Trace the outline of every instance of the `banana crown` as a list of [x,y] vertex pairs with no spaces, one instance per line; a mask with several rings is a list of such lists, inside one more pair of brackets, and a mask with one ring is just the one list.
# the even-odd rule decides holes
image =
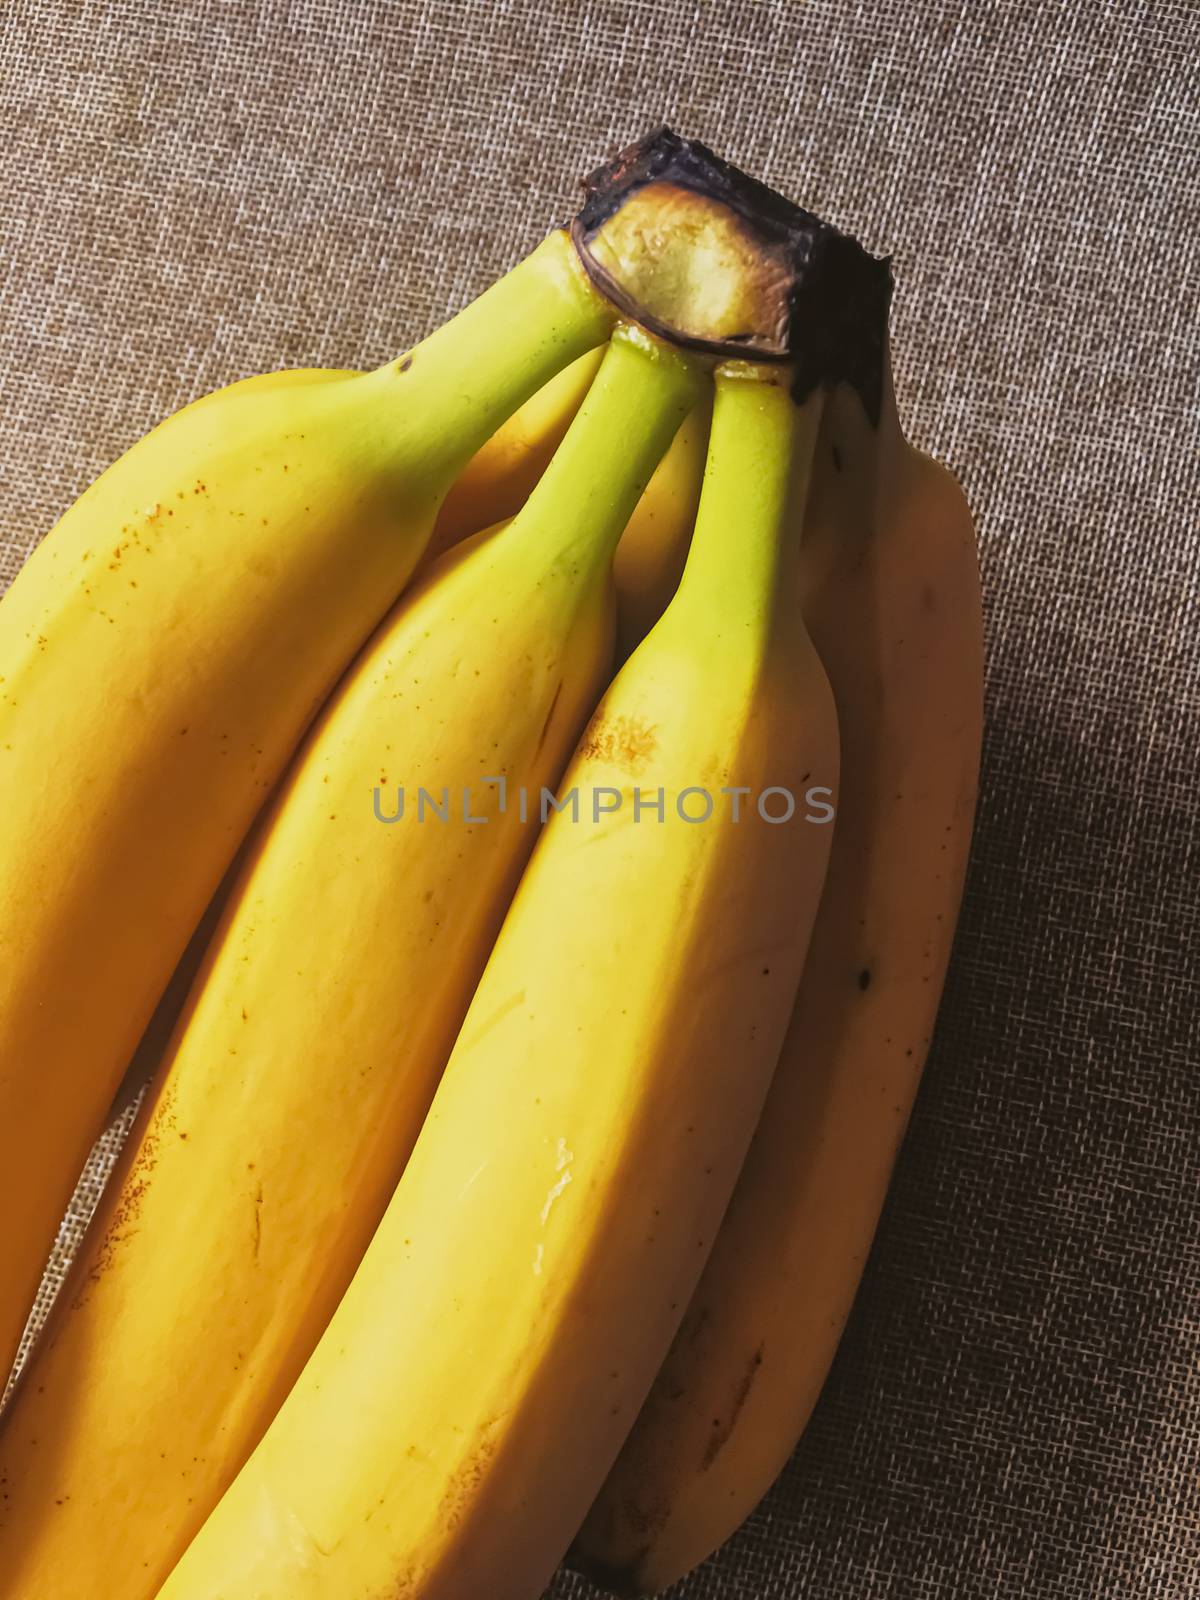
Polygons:
[[845,380],[857,390],[873,423],[880,416],[887,319],[892,283],[889,260],[873,257],[856,241],[721,159],[705,146],[662,127],[589,176],[586,201],[571,229],[583,266],[613,303],[668,339],[720,355],[792,362],[796,398]]

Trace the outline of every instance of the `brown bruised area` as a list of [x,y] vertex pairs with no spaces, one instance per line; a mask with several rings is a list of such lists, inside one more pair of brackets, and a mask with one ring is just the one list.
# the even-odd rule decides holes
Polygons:
[[480,1489],[484,1483],[496,1454],[496,1443],[485,1428],[471,1451],[450,1481],[443,1499],[439,1520],[445,1528],[452,1530],[460,1527],[477,1500]]
[[536,753],[540,753],[545,744],[564,685],[561,680],[556,689],[541,729],[536,748]]
[[760,1344],[750,1359],[746,1371],[734,1393],[727,1418],[714,1418],[713,1432],[706,1445],[701,1460],[701,1470],[706,1472],[710,1468],[731,1436],[750,1395],[764,1359],[764,1348]]
[[645,723],[635,718],[620,716],[608,721],[598,718],[589,725],[580,743],[579,754],[582,758],[597,759],[636,774],[644,769],[657,749],[658,735],[656,726]]

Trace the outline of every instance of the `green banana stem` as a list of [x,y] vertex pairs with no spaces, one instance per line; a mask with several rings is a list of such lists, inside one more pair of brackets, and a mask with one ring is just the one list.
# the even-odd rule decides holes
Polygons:
[[514,526],[512,537],[518,538],[525,527],[538,542],[543,562],[576,569],[580,563],[606,566],[650,477],[700,393],[703,377],[698,363],[636,329],[625,325],[616,331],[581,408]]
[[[395,442],[403,451],[417,443],[431,478],[448,484],[494,431],[545,383],[583,353],[606,341],[612,331],[617,311],[586,276],[565,230],[556,230],[509,273],[413,349],[372,374],[385,391],[382,412],[400,430]],[[445,427],[430,426],[438,417],[447,419]]]
[[785,586],[780,582],[784,567],[797,556],[822,400],[819,390],[798,408],[790,394],[787,368],[730,362],[717,370],[712,427],[700,503],[691,548],[677,594],[663,619],[685,619],[689,634],[703,633],[707,647],[727,643],[740,651],[754,638],[768,637]]

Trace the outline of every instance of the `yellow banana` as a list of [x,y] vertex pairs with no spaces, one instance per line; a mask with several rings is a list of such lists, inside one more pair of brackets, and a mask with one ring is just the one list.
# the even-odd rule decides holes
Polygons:
[[153,1093],[49,1334],[25,1371],[0,1440],[0,1594],[141,1600],[152,1597],[273,1416],[350,1280],[404,1166],[537,828],[518,802],[554,786],[611,670],[614,624],[611,554],[635,501],[698,392],[692,367],[666,348],[619,332],[567,438],[514,522],[451,551],[387,622],[321,716],[255,837]]
[[805,473],[819,402],[798,414],[777,370],[719,375],[709,464],[687,573],[666,616],[619,675],[590,725],[504,924],[403,1179],[343,1303],[263,1441],[162,1590],[161,1600],[535,1600],[599,1486],[684,1310],[745,1152],[787,1021],[824,872],[831,828],[802,820],[808,787],[837,788],[837,735],[830,690],[790,595],[796,541],[786,537],[792,440]]
[[59,1219],[124,1068],[185,944],[264,796],[337,676],[408,579],[451,481],[498,424],[565,363],[606,338],[615,315],[584,274],[566,234],[557,231],[507,277],[409,355],[365,376],[242,384],[180,412],[131,449],[82,496],[32,556],[0,604],[0,1340],[0,1372],[7,1371]]
[[781,1470],[805,1426],[828,1371],[867,1256],[930,1040],[951,945],[972,828],[982,719],[982,619],[974,534],[962,494],[948,473],[906,445],[889,391],[877,433],[849,389],[839,389],[828,405],[804,532],[799,599],[833,687],[842,736],[842,794],[828,877],[795,1010],[762,1120],[703,1278],[670,1355],[573,1552],[572,1562],[620,1595],[654,1593],[667,1587],[714,1550],[747,1516]]

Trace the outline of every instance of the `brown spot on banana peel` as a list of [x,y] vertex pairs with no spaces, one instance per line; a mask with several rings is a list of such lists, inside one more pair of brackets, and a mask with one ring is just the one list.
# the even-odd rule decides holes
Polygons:
[[735,1391],[727,1418],[714,1419],[713,1432],[706,1444],[701,1459],[700,1468],[703,1473],[711,1467],[730,1438],[751,1393],[764,1359],[764,1348],[761,1344],[753,1354],[746,1370]]
[[440,1504],[438,1521],[445,1530],[452,1531],[461,1525],[484,1484],[496,1453],[496,1440],[488,1435],[497,1425],[500,1419],[494,1419],[482,1427],[477,1441],[449,1482]]
[[687,1316],[680,1337],[686,1339],[689,1345],[696,1345],[706,1332],[711,1321],[711,1313],[707,1307],[702,1304]]
[[541,753],[548,735],[552,720],[564,687],[564,680],[559,681],[542,726],[535,750],[535,759]]
[[631,717],[617,717],[610,723],[595,718],[585,732],[580,747],[581,756],[603,760],[635,774],[643,770],[657,747],[658,740],[656,727]]
[[[119,1165],[108,1180],[115,1198],[112,1212],[89,1260],[86,1234],[84,1250],[76,1259],[68,1285],[75,1278],[79,1285],[69,1303],[73,1310],[81,1310],[87,1303],[95,1286],[110,1268],[121,1245],[137,1231],[144,1199],[157,1163],[162,1133],[177,1131],[174,1084],[168,1079],[163,1085],[155,1104],[144,1109],[140,1116],[141,1132],[136,1124],[127,1149],[126,1166]],[[89,1227],[97,1229],[101,1220],[99,1211]],[[108,1198],[107,1189],[99,1204],[103,1209]]]

